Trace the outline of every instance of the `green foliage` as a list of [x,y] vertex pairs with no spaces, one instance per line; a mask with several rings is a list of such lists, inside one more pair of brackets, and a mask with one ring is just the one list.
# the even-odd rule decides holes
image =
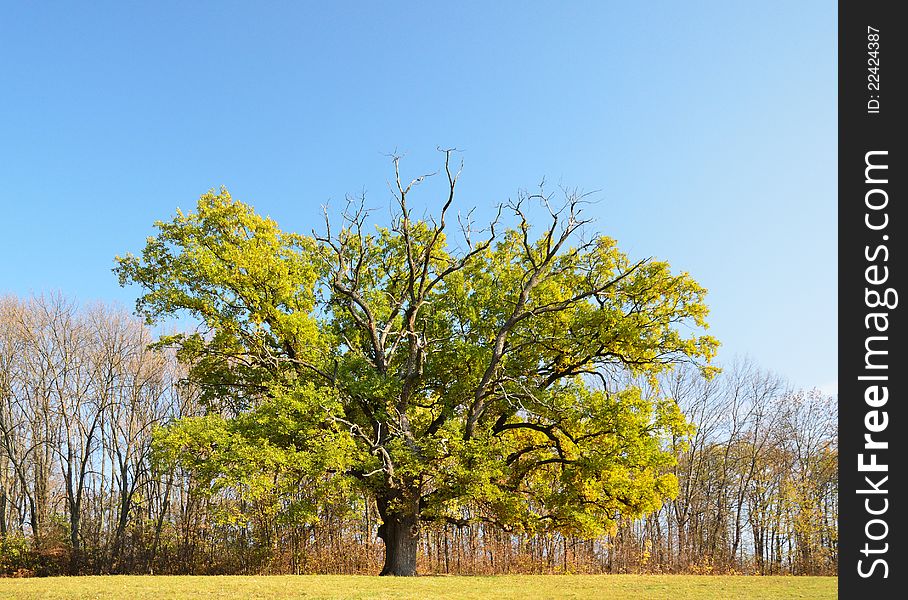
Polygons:
[[2,535],[0,538],[0,575],[5,576],[10,576],[20,574],[29,575],[33,573],[36,561],[35,553],[30,547],[28,539],[23,536],[11,535]]
[[273,358],[278,355],[303,359],[323,353],[326,349],[317,345],[317,323],[314,317],[316,269],[309,255],[317,249],[313,239],[280,231],[273,220],[256,215],[250,206],[234,201],[224,188],[217,194],[212,191],[200,197],[195,214],[178,211],[172,222],[155,222],[159,235],[149,238],[140,258],[130,255],[117,259],[121,285],[131,281],[141,283],[148,291],[137,300],[137,311],[151,324],[164,315],[189,313],[204,325],[203,333],[164,336],[161,345],[173,345],[180,349],[180,358],[193,367],[193,377],[209,399],[225,397],[221,392],[226,384],[232,388],[230,399],[245,407],[267,386],[281,381],[286,370]]
[[138,283],[144,291],[136,306],[150,323],[185,311],[203,324],[201,332],[164,337],[161,343],[176,346],[212,409],[207,416],[181,420],[155,433],[159,460],[179,463],[218,490],[229,485],[250,498],[269,497],[304,520],[314,515],[320,502],[358,487],[385,501],[391,512],[416,509],[421,520],[488,520],[508,528],[555,530],[578,535],[594,535],[613,526],[617,518],[650,512],[677,492],[665,441],[691,431],[674,401],[609,384],[620,371],[651,379],[679,361],[699,360],[706,371],[718,342],[695,331],[706,327],[705,290],[686,273],[673,274],[665,261],[630,261],[609,237],[581,238],[580,201],[572,196],[536,239],[523,213],[526,198],[510,206],[518,225],[480,241],[467,238],[460,246],[449,242],[444,222],[457,178],[447,171],[452,193],[437,219],[413,219],[405,198],[411,186],[398,186],[398,213],[389,226],[367,230],[365,210],[345,214],[341,229],[316,238],[287,233],[223,191],[203,195],[194,211],[157,224],[158,235],[149,239],[141,256],[117,258],[121,284]]
[[[340,411],[340,403],[331,401],[332,392],[327,389],[317,389],[310,383],[301,383],[293,388],[274,389],[259,405],[232,418],[213,413],[204,416],[183,418],[167,427],[156,429],[153,435],[154,458],[162,468],[180,466],[208,485],[207,493],[214,495],[227,489],[238,491],[244,502],[257,504],[260,509],[296,523],[311,523],[317,520],[318,508],[334,499],[342,499],[349,491],[349,479],[330,475],[348,469],[356,452],[356,448],[349,434],[338,427],[330,417]],[[248,517],[233,504],[231,511],[220,516],[224,522],[243,524]]]
[[66,572],[70,561],[70,551],[58,540],[46,539],[37,546],[34,541],[20,534],[7,533],[0,535],[0,581],[7,577],[19,578],[37,576],[42,577],[59,575]]

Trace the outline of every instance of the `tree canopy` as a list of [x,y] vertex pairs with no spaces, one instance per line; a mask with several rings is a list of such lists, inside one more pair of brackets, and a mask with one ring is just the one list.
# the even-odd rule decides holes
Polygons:
[[[452,215],[458,176],[445,154],[446,193],[431,216],[415,217],[409,196],[423,178],[404,183],[395,157],[392,214],[387,225],[374,224],[363,203],[351,203],[336,224],[326,216],[324,231],[307,235],[286,232],[223,189],[202,195],[194,212],[180,212],[169,222],[158,222],[141,255],[117,258],[120,282],[143,287],[136,309],[151,323],[185,312],[199,321],[198,331],[162,337],[160,344],[175,346],[209,407],[209,416],[183,419],[157,433],[160,456],[193,469],[215,486],[230,483],[253,495],[286,493],[295,500],[274,505],[298,518],[306,518],[336,494],[363,491],[375,502],[383,522],[378,531],[387,548],[383,574],[414,575],[419,523],[441,520],[457,524],[479,519],[510,529],[559,531],[591,536],[611,527],[619,516],[637,516],[656,509],[677,491],[665,440],[686,435],[691,429],[673,400],[644,394],[639,387],[613,385],[618,371],[651,378],[678,362],[695,362],[706,370],[718,343],[706,334],[705,290],[686,273],[673,273],[666,261],[629,259],[608,236],[590,235],[583,195],[566,191],[560,196],[524,193],[499,207],[497,218],[479,231],[470,218]],[[528,210],[540,206],[547,218],[532,224]]]

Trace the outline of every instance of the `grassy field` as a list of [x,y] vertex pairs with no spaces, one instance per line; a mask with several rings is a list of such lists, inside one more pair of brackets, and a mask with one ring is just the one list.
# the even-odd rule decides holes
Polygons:
[[422,600],[432,598],[458,599],[477,598],[501,599],[596,598],[639,600],[672,599],[711,600],[750,599],[770,600],[793,599],[828,599],[836,597],[837,581],[834,577],[766,577],[724,576],[642,576],[632,575],[586,576],[423,577],[412,579],[401,579],[355,576],[233,576],[211,577],[169,576],[119,576],[0,579],[0,599],[46,600],[57,599],[118,599],[133,600],[202,599],[395,599]]

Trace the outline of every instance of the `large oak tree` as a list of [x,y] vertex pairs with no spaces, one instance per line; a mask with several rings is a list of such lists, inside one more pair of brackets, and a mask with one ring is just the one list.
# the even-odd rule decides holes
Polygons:
[[[308,236],[286,232],[222,190],[202,195],[194,212],[180,212],[169,222],[158,222],[141,255],[118,258],[117,272],[123,284],[136,283],[144,290],[136,305],[150,323],[186,312],[201,323],[195,333],[166,336],[161,343],[176,346],[212,411],[208,416],[178,421],[158,433],[157,444],[163,457],[180,462],[213,483],[233,482],[252,495],[274,485],[296,499],[283,509],[312,515],[322,501],[356,490],[373,498],[382,520],[378,532],[386,547],[383,574],[414,575],[420,524],[437,520],[460,524],[479,519],[512,529],[556,531],[591,536],[611,527],[620,516],[634,517],[656,509],[677,491],[665,440],[688,432],[686,420],[671,399],[644,397],[639,388],[612,386],[617,371],[650,377],[682,360],[707,365],[718,343],[701,331],[706,327],[705,290],[686,273],[674,274],[667,263],[650,259],[631,261],[608,236],[590,235],[582,196],[564,191],[561,197],[524,193],[499,208],[498,218],[481,230],[452,210],[458,177],[447,151],[444,164],[445,193],[430,216],[415,218],[410,196],[422,177],[405,184],[396,158],[390,223],[376,226],[362,204],[352,203],[335,224],[327,216],[324,231]],[[531,225],[530,207],[545,216]]]

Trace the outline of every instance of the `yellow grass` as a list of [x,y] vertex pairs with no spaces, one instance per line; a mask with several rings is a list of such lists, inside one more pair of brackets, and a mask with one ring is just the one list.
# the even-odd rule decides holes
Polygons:
[[79,599],[163,600],[184,598],[197,599],[394,599],[421,600],[433,598],[455,599],[482,598],[509,600],[519,598],[535,599],[578,598],[645,600],[667,599],[718,600],[749,599],[769,600],[794,599],[830,599],[836,597],[837,581],[835,577],[795,577],[606,575],[451,577],[386,578],[359,576],[115,576],[0,579],[0,597],[28,600]]

